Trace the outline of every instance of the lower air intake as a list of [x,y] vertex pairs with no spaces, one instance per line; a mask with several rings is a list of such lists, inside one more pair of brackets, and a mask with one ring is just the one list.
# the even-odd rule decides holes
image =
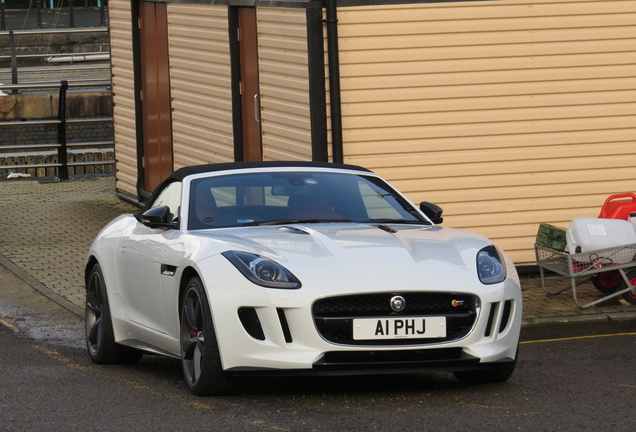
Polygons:
[[238,315],[241,323],[248,334],[255,339],[263,341],[265,337],[257,312],[254,308],[247,307],[243,307],[238,309]]

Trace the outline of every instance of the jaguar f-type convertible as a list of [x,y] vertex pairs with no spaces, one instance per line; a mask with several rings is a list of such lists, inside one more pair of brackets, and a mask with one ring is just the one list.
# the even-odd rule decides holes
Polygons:
[[416,206],[376,174],[356,166],[319,163],[263,162],[208,165],[182,168],[170,175],[154,192],[140,213],[118,216],[99,233],[89,251],[86,264],[86,339],[89,356],[96,363],[129,363],[139,361],[145,352],[180,358],[187,386],[196,396],[237,392],[237,377],[259,374],[366,374],[446,371],[464,382],[504,382],[511,376],[516,365],[522,308],[520,284],[513,263],[492,242],[478,234],[442,227],[442,210],[427,201]]

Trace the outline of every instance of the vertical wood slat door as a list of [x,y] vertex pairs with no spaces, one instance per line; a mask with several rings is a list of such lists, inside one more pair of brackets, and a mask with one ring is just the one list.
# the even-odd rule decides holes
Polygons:
[[170,89],[167,24],[167,5],[163,3],[140,2],[140,27],[142,107],[143,128],[144,188],[151,191],[173,171],[172,139],[170,105]]
[[260,105],[258,61],[257,22],[255,8],[242,7],[238,9],[239,31],[239,52],[240,60],[242,113],[243,135],[243,160],[248,161],[262,161],[262,146],[260,116]]

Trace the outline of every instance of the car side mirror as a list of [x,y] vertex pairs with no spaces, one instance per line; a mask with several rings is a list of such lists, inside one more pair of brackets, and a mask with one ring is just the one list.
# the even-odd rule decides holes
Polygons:
[[158,206],[150,209],[144,212],[141,216],[141,222],[145,225],[151,228],[173,228],[173,229],[177,227],[177,222],[173,221],[173,216],[168,206]]
[[443,211],[442,208],[432,203],[425,201],[420,203],[420,210],[435,224],[440,224],[444,221],[442,215]]

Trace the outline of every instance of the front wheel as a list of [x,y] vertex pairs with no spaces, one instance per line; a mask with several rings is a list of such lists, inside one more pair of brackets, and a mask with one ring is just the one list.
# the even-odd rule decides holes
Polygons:
[[110,364],[121,363],[130,364],[138,362],[143,355],[142,351],[132,348],[117,344],[115,341],[106,287],[100,265],[95,263],[89,272],[86,282],[85,325],[86,342],[89,355],[92,361],[98,364]]
[[228,372],[223,371],[216,337],[209,306],[202,283],[198,277],[194,277],[189,281],[181,302],[180,325],[180,337],[182,366],[185,379],[190,391],[197,396],[217,395],[225,395],[234,393],[234,387],[232,377]]

